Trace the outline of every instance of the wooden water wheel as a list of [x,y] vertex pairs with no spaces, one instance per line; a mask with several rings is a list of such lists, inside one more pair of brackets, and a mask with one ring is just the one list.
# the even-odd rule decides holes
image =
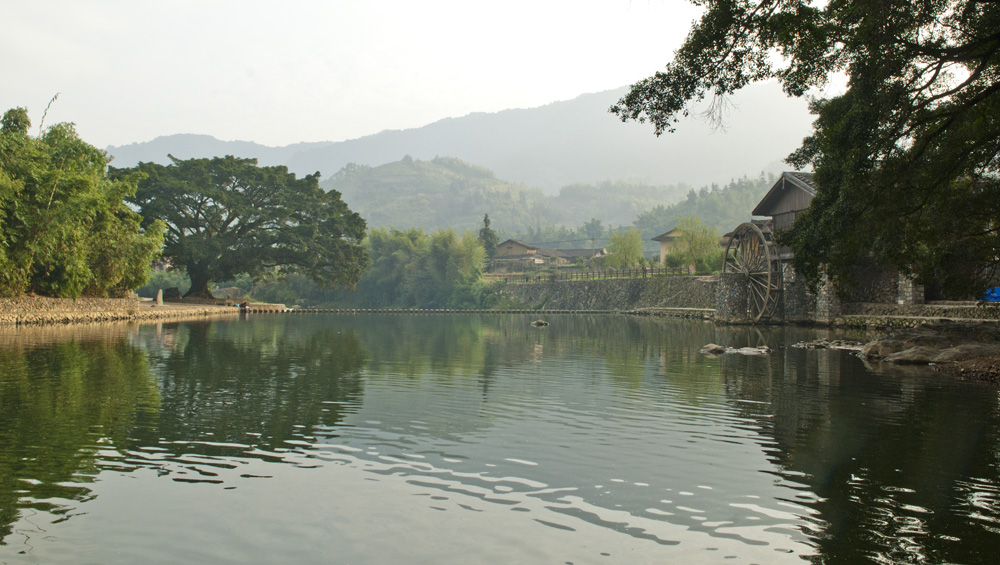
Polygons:
[[727,245],[722,273],[740,275],[747,287],[747,308],[746,313],[748,321],[755,323],[770,318],[776,309],[780,295],[782,278],[781,262],[772,240],[770,228],[749,222],[738,225]]

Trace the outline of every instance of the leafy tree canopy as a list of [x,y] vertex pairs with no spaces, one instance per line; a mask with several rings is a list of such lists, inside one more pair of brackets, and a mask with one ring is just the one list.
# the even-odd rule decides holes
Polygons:
[[395,306],[416,307],[482,307],[481,296],[484,290],[481,274],[486,255],[482,242],[474,232],[466,231],[461,234],[445,227],[429,234],[418,228],[411,228],[405,231],[389,228],[375,228],[370,231],[367,244],[373,259],[373,265],[358,285],[357,298],[364,306],[379,307]]
[[223,158],[181,160],[171,157],[173,163],[168,166],[141,162],[135,169],[113,170],[117,177],[139,179],[137,193],[130,201],[139,208],[146,224],[162,219],[167,225],[164,255],[186,270],[192,284],[185,296],[211,296],[208,283],[245,274],[255,277],[278,270],[301,272],[322,285],[353,287],[369,264],[368,255],[361,243],[365,236],[366,221],[349,209],[336,191],[325,192],[318,185],[319,173],[298,178],[284,167],[258,167],[256,160],[227,156]]
[[953,294],[977,292],[994,283],[1000,267],[1000,159],[1000,2],[985,0],[863,0],[823,2],[800,0],[718,0],[704,3],[706,10],[665,70],[633,85],[629,93],[610,110],[624,120],[651,121],[658,135],[673,128],[679,116],[687,114],[690,102],[712,96],[719,111],[726,96],[752,82],[777,78],[787,94],[800,97],[814,87],[823,87],[837,72],[846,75],[849,85],[842,95],[812,101],[816,130],[788,160],[796,167],[813,166],[819,191],[811,206],[781,239],[795,250],[796,269],[814,283],[825,274],[844,281],[859,258],[870,256],[913,273]]
[[610,267],[615,268],[626,268],[631,267],[638,263],[643,257],[643,243],[640,232],[633,228],[627,228],[629,229],[617,231],[611,234],[608,254],[605,258],[605,264]]
[[132,180],[113,180],[106,173],[108,158],[106,154],[78,137],[72,124],[64,123],[42,130],[37,138],[29,136],[30,121],[26,109],[16,108],[5,113],[0,124],[0,296],[13,296],[28,292],[57,297],[98,296],[117,295],[140,286],[145,282],[149,265],[158,254],[162,243],[163,224],[151,221],[143,232],[140,228],[140,217],[125,204],[125,199],[134,193],[136,186]]
[[703,225],[697,216],[685,216],[680,219],[677,228],[681,233],[674,245],[671,255],[675,255],[679,266],[694,265],[697,272],[710,272],[719,270],[722,266],[724,251],[719,245],[720,237],[719,231],[712,227]]

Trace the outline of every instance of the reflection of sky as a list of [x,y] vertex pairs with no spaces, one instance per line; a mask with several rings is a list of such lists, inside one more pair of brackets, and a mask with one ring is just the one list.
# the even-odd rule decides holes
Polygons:
[[[535,521],[556,529],[574,530],[594,526],[632,538],[637,546],[651,545],[664,555],[680,555],[696,546],[726,549],[743,558],[775,554],[798,555],[812,553],[800,529],[808,526],[808,508],[791,500],[813,498],[799,486],[774,480],[777,470],[767,459],[752,421],[739,418],[718,392],[695,407],[682,401],[676,388],[649,363],[639,391],[615,385],[614,375],[587,358],[571,359],[559,357],[497,373],[486,395],[473,381],[440,383],[428,377],[415,384],[412,380],[385,374],[367,382],[364,404],[344,421],[353,429],[339,441],[347,449],[368,448],[339,454],[387,466],[380,471],[453,496],[499,498],[502,503],[532,514]],[[449,430],[445,437],[436,430]]]

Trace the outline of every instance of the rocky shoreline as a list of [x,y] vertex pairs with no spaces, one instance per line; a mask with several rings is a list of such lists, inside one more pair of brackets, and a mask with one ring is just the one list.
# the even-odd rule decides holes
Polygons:
[[933,367],[939,371],[969,379],[1000,384],[1000,327],[995,324],[979,324],[940,321],[910,328],[900,329],[867,344],[861,350],[861,356],[870,362],[887,363],[898,365],[920,365]]
[[[834,349],[854,351],[873,369],[882,371],[893,368],[922,367],[968,380],[980,381],[1000,385],[1000,325],[993,323],[976,323],[939,320],[914,326],[899,328],[884,336],[868,342],[863,342],[835,339],[823,339],[796,343],[791,347],[807,349]],[[770,351],[767,347],[752,347],[732,348],[710,343],[701,348],[700,353],[714,357],[729,354],[754,355],[767,355]]]

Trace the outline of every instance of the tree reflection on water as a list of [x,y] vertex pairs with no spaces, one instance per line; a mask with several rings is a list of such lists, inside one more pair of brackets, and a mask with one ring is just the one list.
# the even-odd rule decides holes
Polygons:
[[993,560],[987,548],[995,545],[1000,525],[1000,500],[998,460],[1000,453],[1000,414],[997,391],[991,387],[956,382],[931,370],[870,373],[854,354],[830,351],[811,351],[787,347],[782,354],[765,357],[725,356],[721,366],[729,394],[735,399],[752,401],[738,404],[743,413],[756,419],[764,433],[776,441],[769,455],[788,480],[807,485],[818,497],[809,504],[816,510],[820,529],[816,538],[823,561],[849,563],[867,561],[887,563],[944,562],[976,563]]
[[[241,322],[205,322],[102,328],[89,335],[75,330],[63,338],[22,336],[0,339],[0,544],[26,509],[68,518],[93,494],[91,484],[102,470],[126,472],[143,467],[180,482],[220,482],[219,470],[242,458],[281,461],[288,450],[313,448],[321,437],[335,437],[378,387],[409,403],[449,387],[463,390],[454,402],[490,404],[489,409],[421,414],[424,433],[437,439],[472,436],[511,416],[517,385],[546,386],[544,370],[558,366],[570,371],[575,390],[546,389],[551,395],[579,393],[574,409],[588,406],[587,379],[607,378],[601,390],[653,409],[642,417],[665,419],[677,405],[707,421],[721,403],[753,425],[752,451],[759,445],[779,481],[795,485],[802,498],[788,501],[811,508],[806,532],[823,562],[985,562],[1000,532],[1000,406],[996,389],[951,380],[934,373],[875,373],[849,352],[796,349],[793,343],[818,337],[818,330],[797,328],[721,328],[708,323],[615,316],[560,316],[545,328],[529,327],[530,316],[396,316],[277,316]],[[698,350],[709,342],[735,347],[768,345],[771,355],[706,357]],[[406,383],[430,380],[438,387],[405,389]],[[601,445],[611,454],[620,438],[609,438]],[[536,465],[531,472],[562,472]],[[604,408],[630,406],[609,401]],[[650,505],[639,499],[639,513]]]
[[21,508],[58,513],[66,512],[62,501],[85,501],[91,494],[86,485],[101,471],[95,464],[95,456],[103,445],[126,445],[141,411],[155,409],[159,401],[159,394],[144,352],[128,344],[123,336],[110,343],[103,339],[64,342],[37,348],[0,347],[0,543],[6,537]]
[[[131,335],[121,330],[125,325],[110,326],[92,334],[73,332],[61,337],[46,331],[38,344],[31,343],[37,332],[25,331],[22,339],[9,338],[0,350],[0,544],[23,508],[69,516],[76,504],[92,497],[89,485],[103,469],[120,470],[151,467],[178,480],[212,482],[212,465],[226,465],[212,457],[228,456],[276,459],[275,450],[293,436],[307,436],[315,425],[334,426],[353,403],[357,403],[363,389],[357,372],[367,359],[355,335],[333,331],[306,331],[262,325],[207,322],[143,326]],[[183,459],[189,454],[204,456],[195,463]]]

